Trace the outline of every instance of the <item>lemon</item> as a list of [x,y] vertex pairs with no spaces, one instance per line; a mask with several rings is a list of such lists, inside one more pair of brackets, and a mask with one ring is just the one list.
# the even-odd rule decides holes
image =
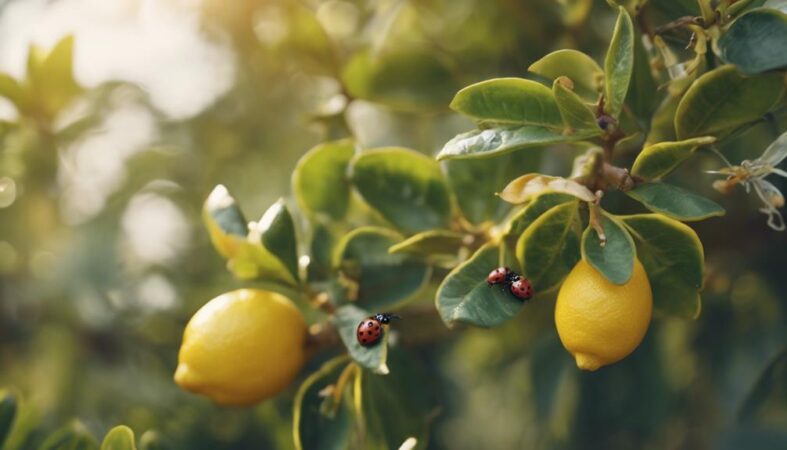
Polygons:
[[613,284],[587,262],[582,260],[574,267],[564,282],[559,292],[555,310],[555,320],[558,333],[564,346],[574,357],[577,365],[580,369],[593,371],[603,366],[619,361],[631,353],[639,345],[646,333],[652,314],[652,291],[645,271],[639,260],[635,259],[631,278],[623,285]]
[[306,326],[302,314],[288,298],[274,292],[251,289],[239,289],[216,297],[203,306],[192,318],[186,327],[179,355],[179,362],[174,378],[177,384],[190,391],[205,395],[217,403],[227,405],[246,405],[255,403],[273,396],[288,386],[304,364],[304,346],[306,335]]

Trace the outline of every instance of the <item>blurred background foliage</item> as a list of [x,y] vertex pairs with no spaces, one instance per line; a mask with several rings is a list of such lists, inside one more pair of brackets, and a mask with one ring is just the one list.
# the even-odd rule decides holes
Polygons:
[[[450,137],[473,126],[446,109],[454,93],[462,86],[490,77],[523,76],[528,65],[551,50],[576,47],[601,61],[616,16],[602,0],[236,0],[15,0],[0,2],[0,167],[0,386],[13,386],[25,398],[6,450],[36,448],[49,433],[76,418],[98,437],[120,422],[140,433],[155,429],[171,449],[291,449],[292,400],[297,384],[276,399],[248,409],[225,409],[179,390],[171,380],[185,321],[208,299],[241,285],[224,269],[198,219],[202,202],[214,184],[225,183],[253,216],[289,193],[290,175],[300,155],[323,140],[352,136],[365,148],[398,144],[433,155]],[[694,224],[705,246],[707,273],[702,315],[695,321],[657,317],[641,347],[625,361],[595,373],[580,373],[560,346],[552,320],[555,293],[541,297],[514,320],[497,329],[439,333],[437,343],[414,336],[405,350],[427,370],[441,405],[430,435],[429,448],[476,449],[550,448],[621,449],[787,448],[787,321],[787,235],[766,228],[752,198],[740,192],[723,199],[697,171],[719,166],[710,156],[683,166],[676,177],[726,206],[729,215]],[[754,127],[721,148],[733,162],[759,155],[787,124],[779,117]],[[651,0],[646,7],[654,26],[700,11],[692,0]],[[564,174],[575,151],[565,147],[536,162],[544,173]],[[670,42],[679,56],[691,35],[673,34]],[[433,311],[430,290],[421,302]],[[322,359],[313,361],[304,375],[318,367]]]

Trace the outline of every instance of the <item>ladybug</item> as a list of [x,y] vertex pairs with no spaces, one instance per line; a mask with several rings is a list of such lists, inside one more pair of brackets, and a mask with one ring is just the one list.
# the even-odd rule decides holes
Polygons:
[[359,344],[366,347],[376,345],[382,337],[383,330],[382,325],[389,323],[391,318],[399,318],[399,316],[386,313],[379,313],[365,319],[359,323],[356,332],[356,337]]
[[532,285],[528,279],[519,277],[511,283],[510,288],[511,293],[516,297],[523,300],[526,300],[532,297],[533,293]]
[[507,285],[511,283],[516,275],[510,268],[506,267],[498,267],[491,272],[488,276],[486,281],[490,287],[494,285],[501,284]]

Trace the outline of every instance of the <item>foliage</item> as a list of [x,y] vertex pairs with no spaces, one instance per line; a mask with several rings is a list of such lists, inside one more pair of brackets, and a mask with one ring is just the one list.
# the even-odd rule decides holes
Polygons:
[[[586,1],[513,3],[466,0],[459,2],[249,2],[244,6],[206,6],[205,15],[228,29],[250,72],[269,70],[244,91],[231,92],[230,107],[282,95],[282,111],[297,110],[322,130],[294,166],[290,179],[272,188],[275,169],[248,174],[245,182],[220,168],[265,158],[246,151],[234,162],[231,148],[274,148],[291,129],[278,130],[276,112],[245,110],[247,118],[259,113],[269,127],[262,132],[255,120],[238,120],[233,129],[222,130],[233,113],[219,105],[187,125],[195,137],[211,128],[211,141],[184,168],[170,162],[174,180],[195,196],[215,185],[201,207],[206,234],[238,284],[264,286],[294,299],[314,326],[307,345],[314,358],[300,382],[282,402],[292,404],[292,435],[296,448],[449,448],[452,441],[439,417],[450,402],[435,386],[478,374],[493,386],[495,377],[520,376],[513,355],[527,354],[528,399],[547,416],[533,419],[544,446],[580,447],[603,429],[586,409],[605,401],[615,378],[589,378],[564,363],[561,349],[542,343],[554,338],[550,308],[558,287],[580,259],[618,286],[630,280],[635,259],[641,261],[651,285],[657,320],[641,349],[628,360],[604,370],[638,381],[642,390],[682,392],[681,378],[662,363],[679,345],[686,352],[693,346],[669,335],[670,328],[698,327],[699,339],[711,340],[717,328],[705,329],[701,292],[722,262],[706,268],[706,234],[721,255],[729,237],[717,238],[711,227],[740,227],[749,210],[729,200],[721,207],[719,196],[740,185],[756,192],[773,229],[785,227],[779,211],[785,198],[765,176],[787,176],[778,166],[787,154],[784,133],[786,99],[784,45],[787,26],[783,1],[608,1],[612,9]],[[10,242],[40,242],[67,227],[56,219],[40,227],[30,227],[29,217],[55,217],[59,199],[50,196],[59,170],[53,154],[85,136],[101,115],[101,104],[119,85],[84,88],[73,79],[73,38],[67,36],[48,53],[31,47],[25,80],[0,73],[0,94],[14,106],[19,118],[1,129],[4,142],[22,149],[3,151],[0,169],[25,183],[23,212],[0,227]],[[113,449],[167,448],[151,430],[136,443],[130,427],[112,428],[99,446],[92,429],[76,421],[43,437],[34,414],[22,415],[19,395],[5,390],[0,397],[0,449]],[[228,290],[204,239],[191,263],[161,271],[177,279],[198,302],[207,291]],[[769,365],[738,413],[744,426],[766,415],[768,393],[781,391],[782,356]],[[485,281],[489,271],[504,264],[531,280],[538,295],[525,303]],[[387,327],[378,346],[362,347],[355,338],[357,323],[378,312],[394,312],[404,319]],[[331,83],[334,103],[297,98],[292,74]],[[420,350],[432,357],[465,350],[477,368],[456,372],[420,362]],[[255,412],[272,426],[263,433],[268,439],[289,423],[287,407],[267,402]],[[250,38],[249,17],[274,19],[286,24],[274,39]],[[337,7],[352,9],[357,33],[337,32],[324,17]],[[63,128],[56,119],[77,99],[90,99],[94,112]],[[200,439],[201,424],[192,422],[183,448],[218,448],[222,443]],[[707,355],[690,357],[709,365],[732,342],[718,340]],[[172,333],[159,338],[159,353],[171,354],[178,338]],[[35,245],[19,245],[20,258],[34,266]],[[162,319],[164,329],[179,329],[185,312]],[[431,343],[450,332],[455,351]],[[652,430],[639,430],[625,442],[645,442]],[[675,386],[664,387],[656,372],[665,372]],[[126,198],[146,184],[129,182]],[[580,47],[584,50],[551,48],[543,42]],[[653,422],[668,423],[662,410],[653,413]],[[725,176],[713,185],[705,170]],[[375,113],[364,121],[358,118],[365,107]],[[600,447],[615,446],[615,438],[603,438]],[[197,406],[202,421],[213,411]],[[268,56],[273,68],[255,67]],[[172,403],[193,401],[172,393]],[[766,231],[759,221],[748,235]],[[378,126],[388,135],[370,139]],[[710,302],[711,315],[726,311]],[[262,214],[249,223],[243,212]],[[279,197],[288,183],[293,197]],[[267,92],[267,80],[281,91]]]

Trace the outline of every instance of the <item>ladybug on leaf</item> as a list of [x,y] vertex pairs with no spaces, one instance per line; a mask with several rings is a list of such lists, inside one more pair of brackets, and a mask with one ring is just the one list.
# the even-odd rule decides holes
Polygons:
[[396,315],[387,313],[379,313],[365,319],[359,323],[356,332],[356,337],[359,344],[366,347],[372,346],[378,343],[382,337],[383,329],[383,325],[387,325],[393,317],[394,318],[399,319],[400,317]]
[[504,289],[507,288],[516,298],[523,300],[527,300],[531,298],[533,294],[533,289],[532,285],[528,279],[520,276],[507,267],[498,267],[489,274],[486,281],[490,287],[497,285],[502,285]]

